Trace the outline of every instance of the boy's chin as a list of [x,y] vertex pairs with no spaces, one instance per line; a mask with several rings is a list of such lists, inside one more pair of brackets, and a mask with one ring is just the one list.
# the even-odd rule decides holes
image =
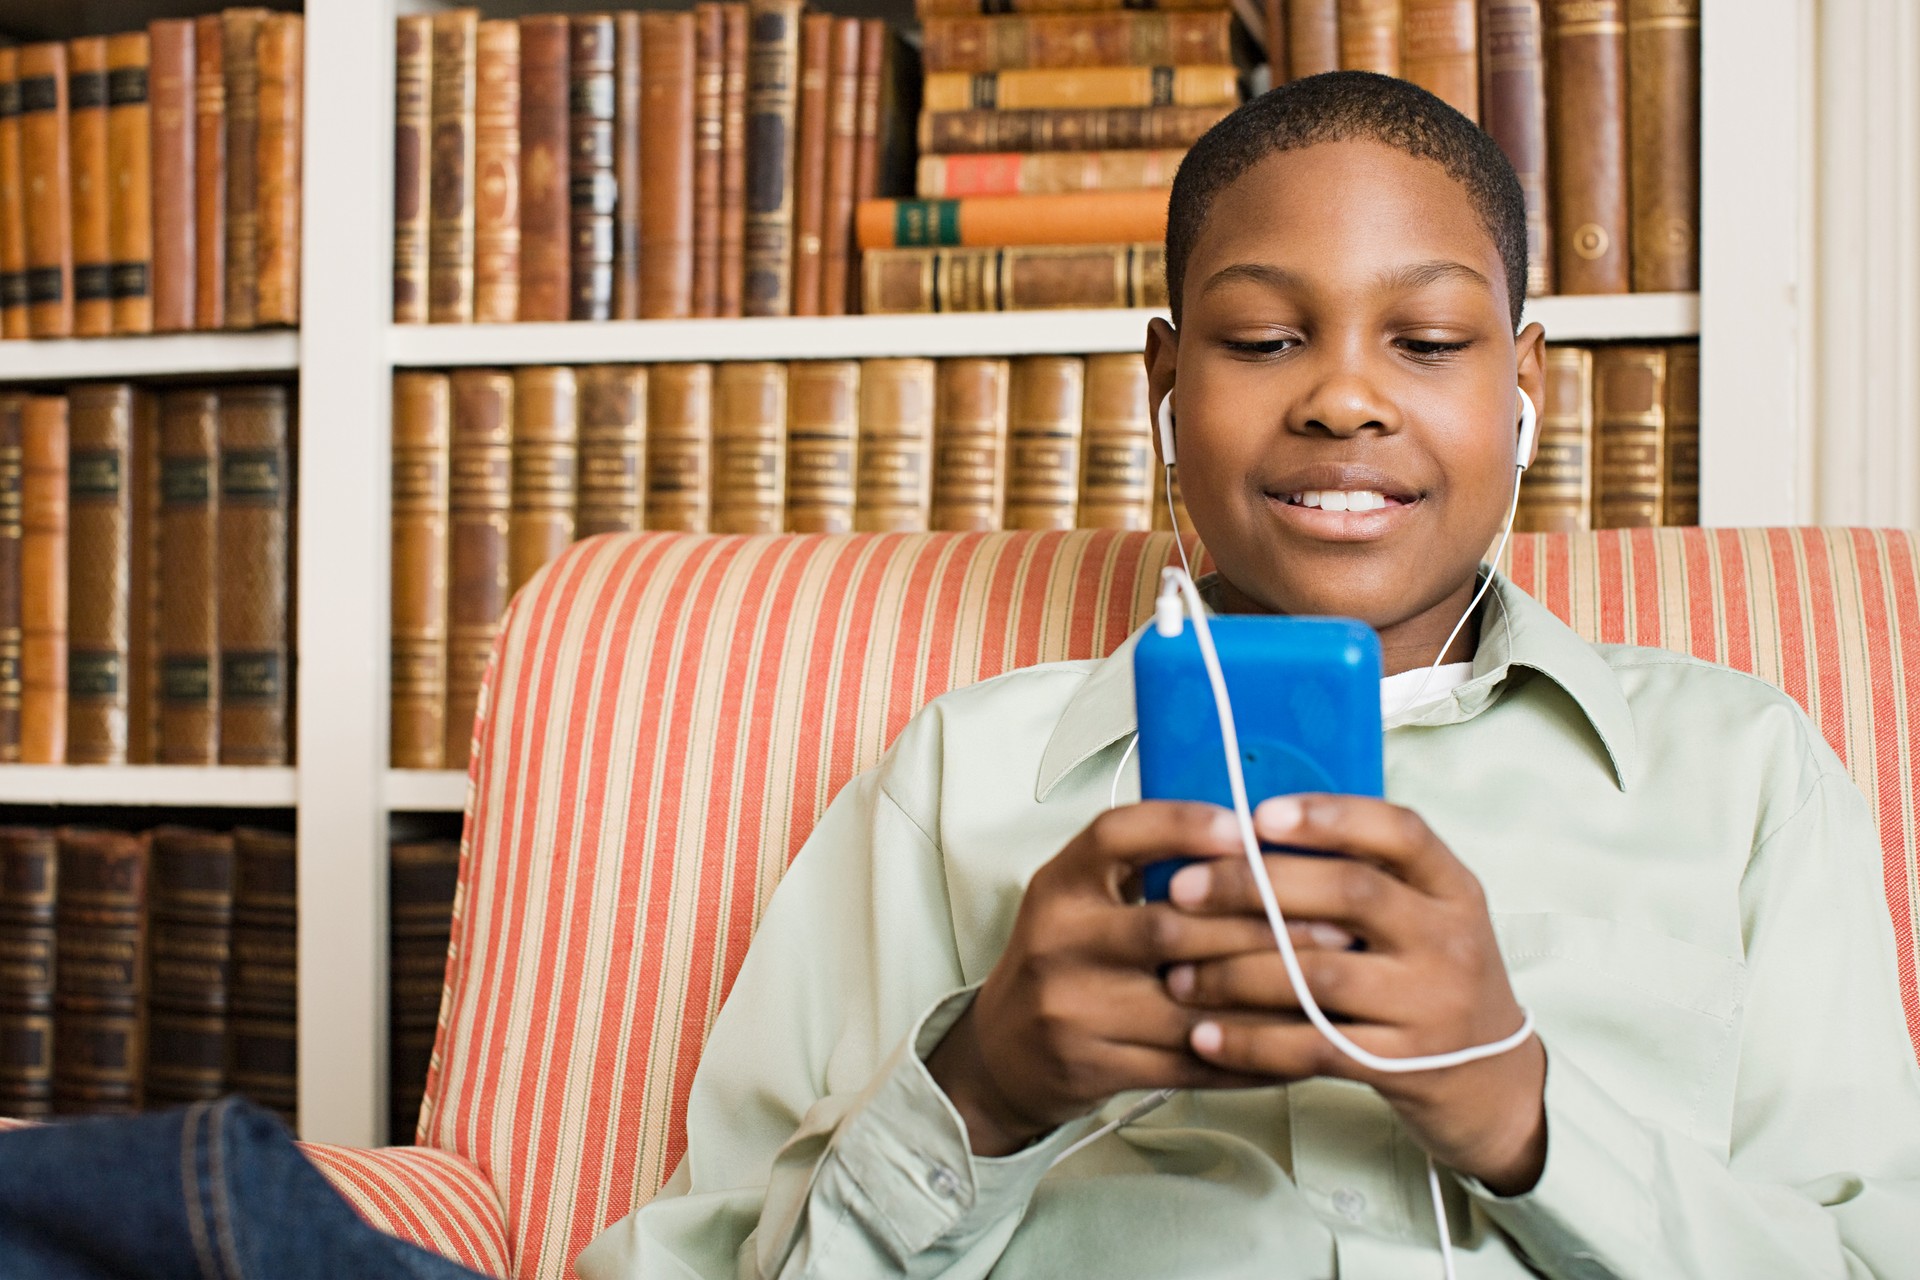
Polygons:
[[1255,555],[1231,564],[1217,556],[1228,611],[1278,613],[1299,616],[1340,616],[1360,621],[1379,631],[1391,630],[1439,606],[1473,583],[1479,558],[1463,559],[1455,571],[1438,571],[1442,560],[1436,555],[1405,556],[1379,554],[1370,554],[1319,555],[1279,554],[1263,562]]

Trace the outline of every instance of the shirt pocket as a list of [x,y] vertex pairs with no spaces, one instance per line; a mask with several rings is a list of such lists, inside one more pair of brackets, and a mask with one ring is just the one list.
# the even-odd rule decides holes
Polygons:
[[1714,1150],[1726,1149],[1738,1060],[1738,1032],[1746,979],[1744,963],[1698,945],[1617,920],[1558,913],[1494,913],[1492,923],[1517,996],[1532,1012],[1550,1057],[1565,1053],[1630,1112],[1688,1136]]

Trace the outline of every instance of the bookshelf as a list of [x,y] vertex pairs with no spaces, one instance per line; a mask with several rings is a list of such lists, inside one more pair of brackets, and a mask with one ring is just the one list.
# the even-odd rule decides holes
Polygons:
[[[327,0],[307,6],[301,331],[0,344],[0,382],[296,373],[299,379],[297,766],[281,770],[0,767],[0,805],[268,807],[293,810],[300,839],[301,1129],[312,1139],[369,1146],[384,1132],[386,1113],[386,851],[393,814],[456,813],[466,802],[466,774],[387,769],[390,385],[395,368],[637,361],[1094,352],[1138,349],[1149,311],[455,326],[390,326],[393,22],[397,14],[450,6],[407,0]],[[1536,300],[1528,309],[1556,341],[1702,340],[1702,513],[1705,523],[1797,523],[1811,519],[1809,217],[1812,56],[1794,0],[1703,0],[1703,292]],[[0,0],[0,33],[38,36],[116,30],[207,7],[174,0],[91,0],[50,31],[47,6]],[[592,5],[563,1],[479,0],[488,17]],[[911,0],[824,5],[911,21]]]

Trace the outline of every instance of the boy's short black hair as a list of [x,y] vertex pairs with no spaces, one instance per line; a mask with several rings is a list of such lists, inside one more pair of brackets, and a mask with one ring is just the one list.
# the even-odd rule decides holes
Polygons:
[[1331,141],[1369,140],[1439,164],[1465,191],[1500,254],[1507,278],[1510,316],[1517,330],[1525,299],[1528,259],[1525,199],[1515,172],[1496,142],[1463,114],[1431,93],[1407,81],[1363,71],[1335,71],[1307,77],[1273,89],[1238,108],[1208,131],[1191,149],[1179,167],[1170,195],[1165,258],[1169,302],[1177,324],[1186,263],[1216,196],[1268,156]]

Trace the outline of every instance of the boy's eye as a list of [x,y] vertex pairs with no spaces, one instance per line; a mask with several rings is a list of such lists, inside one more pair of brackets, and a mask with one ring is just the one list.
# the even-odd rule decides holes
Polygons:
[[1284,337],[1252,341],[1237,341],[1229,340],[1225,344],[1229,350],[1241,355],[1272,355],[1281,353],[1296,344],[1296,339]]
[[1471,344],[1466,341],[1436,341],[1413,339],[1401,339],[1401,345],[1411,354],[1422,359],[1442,359],[1464,350]]

